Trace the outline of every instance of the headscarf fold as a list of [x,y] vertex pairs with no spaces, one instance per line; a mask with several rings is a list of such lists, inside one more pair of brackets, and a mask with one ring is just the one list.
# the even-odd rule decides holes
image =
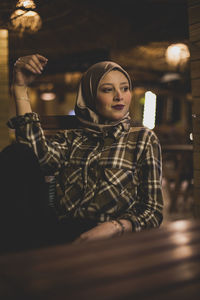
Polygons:
[[98,86],[100,81],[106,74],[115,69],[118,70],[124,74],[128,80],[129,84],[130,90],[132,90],[132,85],[131,80],[128,73],[119,65],[113,62],[109,61],[105,61],[94,64],[90,67],[84,74],[80,82],[77,95],[75,110],[76,115],[79,120],[83,126],[89,130],[93,131],[100,132],[104,131],[111,127],[121,124],[126,131],[130,126],[130,118],[128,112],[121,120],[113,121],[103,119],[97,112],[95,106],[96,99]]

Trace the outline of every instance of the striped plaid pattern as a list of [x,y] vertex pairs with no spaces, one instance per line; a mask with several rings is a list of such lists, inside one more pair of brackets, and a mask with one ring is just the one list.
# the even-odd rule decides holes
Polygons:
[[114,219],[126,219],[131,221],[135,232],[146,228],[150,228],[159,226],[162,220],[162,213],[163,203],[161,187],[161,151],[159,142],[154,132],[146,128],[132,131],[125,128],[121,124],[115,127],[109,132],[97,133],[81,129],[67,130],[58,134],[52,139],[47,140],[41,128],[38,115],[35,112],[11,119],[8,123],[9,127],[15,128],[18,141],[24,143],[28,143],[34,150],[45,173],[50,174],[55,173],[58,184],[57,187],[57,207],[60,218],[70,216],[93,219],[98,222],[108,221]]

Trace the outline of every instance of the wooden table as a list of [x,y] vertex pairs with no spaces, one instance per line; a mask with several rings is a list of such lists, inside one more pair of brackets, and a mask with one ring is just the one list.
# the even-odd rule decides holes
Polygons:
[[200,299],[200,222],[190,220],[172,222],[158,229],[136,233],[132,233],[122,237],[110,240],[78,245],[62,245],[13,254],[0,255],[0,299],[4,300],[11,299],[29,300],[52,299],[85,299],[90,300],[123,299],[171,299],[193,299]]

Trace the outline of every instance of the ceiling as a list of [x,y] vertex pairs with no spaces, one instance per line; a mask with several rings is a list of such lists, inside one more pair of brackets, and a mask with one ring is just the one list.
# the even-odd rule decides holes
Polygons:
[[[84,71],[91,64],[101,60],[109,59],[115,61],[127,69],[127,70],[134,79],[136,85],[161,85],[161,79],[167,72],[176,71],[165,62],[165,52],[167,48],[171,43],[180,42],[188,43],[188,24],[187,1],[181,0],[142,0],[138,1],[130,0],[103,0],[99,1],[89,0],[42,0],[44,1],[35,0],[37,11],[40,15],[42,19],[42,28],[35,34],[25,34],[21,37],[12,29],[9,22],[9,18],[16,5],[16,0],[0,0],[0,28],[9,28],[9,60],[11,65],[20,56],[35,53],[39,53],[49,58],[48,67],[46,71],[46,75],[53,75],[70,71]],[[188,84],[184,84],[184,89],[189,89],[189,64],[183,70],[179,70],[182,74],[182,81]]]

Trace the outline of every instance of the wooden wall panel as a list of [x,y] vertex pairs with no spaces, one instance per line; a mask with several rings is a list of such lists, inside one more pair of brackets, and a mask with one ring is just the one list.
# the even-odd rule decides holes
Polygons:
[[193,42],[199,42],[200,40],[200,25],[199,23],[195,23],[195,24],[190,25],[190,41]]
[[189,28],[190,45],[191,59],[191,81],[193,104],[193,112],[196,116],[196,118],[193,118],[193,130],[194,152],[193,158],[194,170],[194,215],[198,218],[200,218],[200,0],[189,0],[188,3]]
[[[198,114],[200,110],[200,100],[198,96],[197,97],[193,96],[193,114]],[[194,131],[194,126],[193,129]]]
[[195,43],[190,41],[190,48],[191,58],[191,62],[196,61],[200,59],[200,50],[199,52],[200,48],[200,42],[195,42]]
[[200,59],[192,61],[191,62],[191,79],[200,79],[200,73],[199,75],[200,65]]
[[196,24],[200,23],[199,22],[200,6],[198,2],[197,3],[190,6],[190,13],[191,19],[190,21],[189,19],[190,25],[198,23]]
[[192,96],[195,97],[200,97],[200,78],[196,79],[192,79],[191,81],[192,89]]

